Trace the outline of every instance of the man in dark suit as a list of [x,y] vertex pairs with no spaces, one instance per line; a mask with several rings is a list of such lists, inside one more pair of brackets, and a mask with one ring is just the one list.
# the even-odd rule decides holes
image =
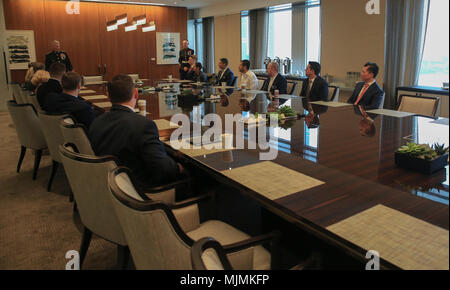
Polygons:
[[45,99],[48,94],[52,93],[61,94],[63,91],[61,84],[62,77],[66,71],[65,65],[61,63],[53,63],[50,68],[49,72],[50,74],[50,79],[45,83],[44,83],[38,87],[36,94],[37,99],[40,106],[43,107],[45,103]]
[[222,57],[218,63],[220,70],[217,76],[216,85],[220,85],[223,83],[221,82],[226,82],[227,87],[228,86],[233,86],[235,77],[234,78],[234,74],[232,71],[228,66],[228,59]]
[[264,82],[262,88],[263,91],[267,91],[271,93],[272,94],[274,94],[275,90],[279,90],[279,94],[287,94],[287,82],[285,78],[280,74],[278,73],[279,69],[278,65],[276,62],[272,62],[268,65],[267,69],[267,73],[269,77]]
[[45,68],[48,72],[53,63],[61,63],[65,65],[66,67],[66,71],[68,72],[73,70],[73,68],[71,62],[67,53],[63,51],[60,50],[60,42],[56,40],[55,39],[52,43],[52,52],[48,53],[45,58]]
[[354,105],[358,105],[362,106],[367,109],[377,109],[380,107],[384,93],[377,83],[375,79],[377,75],[379,70],[378,65],[374,63],[369,62],[365,64],[361,73],[361,77],[363,82],[356,83],[355,89],[352,95],[347,102]]
[[150,119],[135,113],[134,110],[138,97],[138,93],[131,78],[126,75],[117,75],[108,84],[108,95],[110,100],[113,105],[110,111],[98,117],[93,123],[89,131],[89,136],[94,152],[98,155],[115,155],[119,160],[121,165],[129,167],[135,175],[141,187],[147,188],[164,184],[177,180],[184,168],[169,157],[166,152],[164,146],[159,139],[159,133],[156,124]]
[[304,80],[303,83],[302,90],[300,96],[306,97],[310,101],[328,101],[328,83],[324,79],[320,77],[321,66],[318,62],[314,62],[310,61],[306,69],[305,73],[308,79]]
[[187,73],[191,66],[189,63],[189,57],[194,54],[194,50],[190,49],[189,47],[189,43],[187,40],[183,40],[182,43],[182,48],[180,51],[179,57],[179,61],[180,69],[179,68],[180,75],[180,79],[182,80],[186,79]]
[[201,63],[197,62],[194,66],[194,75],[192,80],[196,82],[205,82],[207,81],[207,77],[205,73],[202,71],[202,67],[203,68]]
[[81,88],[81,76],[74,72],[67,72],[62,78],[63,94],[51,93],[46,96],[44,105],[42,109],[47,112],[52,113],[69,113],[75,118],[77,122],[83,124],[88,128],[89,128],[95,117],[92,107],[86,102],[78,97],[79,92]]

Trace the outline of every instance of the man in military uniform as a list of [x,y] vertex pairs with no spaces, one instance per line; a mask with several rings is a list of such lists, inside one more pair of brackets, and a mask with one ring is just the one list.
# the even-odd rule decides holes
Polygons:
[[48,53],[45,58],[45,68],[48,72],[49,70],[51,65],[54,63],[58,62],[63,64],[66,66],[66,70],[67,72],[72,71],[73,68],[69,58],[66,52],[62,51],[60,51],[60,42],[56,40],[55,39],[52,43],[52,52]]
[[194,50],[191,49],[187,46],[189,46],[189,42],[187,40],[183,40],[182,43],[182,48],[180,51],[179,60],[180,70],[180,79],[183,80],[187,78],[187,73],[190,68],[189,60],[189,56],[194,55]]

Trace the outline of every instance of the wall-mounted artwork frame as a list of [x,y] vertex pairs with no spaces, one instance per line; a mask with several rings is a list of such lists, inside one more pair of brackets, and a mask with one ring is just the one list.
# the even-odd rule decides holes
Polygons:
[[28,69],[28,62],[36,62],[36,54],[35,45],[34,30],[6,30],[6,45],[7,63],[9,70],[24,70]]
[[157,65],[174,64],[178,64],[179,55],[180,47],[180,33],[164,32],[156,32],[157,60]]

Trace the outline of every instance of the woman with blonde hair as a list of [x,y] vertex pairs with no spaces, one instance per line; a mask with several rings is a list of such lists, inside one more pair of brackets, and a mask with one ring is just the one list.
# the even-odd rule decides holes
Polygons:
[[30,91],[32,91],[36,88],[35,87],[32,83],[32,80],[35,73],[40,70],[44,70],[44,64],[39,62],[31,62],[29,65],[29,69],[26,74],[25,79],[24,88]]
[[36,93],[37,88],[42,84],[47,82],[50,78],[50,75],[48,71],[43,70],[40,70],[36,71],[32,78],[31,83],[34,87],[34,92]]

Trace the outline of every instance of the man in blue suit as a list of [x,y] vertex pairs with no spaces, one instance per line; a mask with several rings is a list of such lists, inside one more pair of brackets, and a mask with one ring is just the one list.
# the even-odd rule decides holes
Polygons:
[[268,65],[267,69],[267,73],[269,77],[270,78],[267,78],[263,84],[262,89],[264,91],[268,91],[272,94],[274,94],[275,90],[279,90],[279,94],[287,94],[287,82],[285,78],[280,74],[278,73],[279,69],[277,62],[273,62]]
[[379,71],[378,64],[369,62],[364,65],[361,75],[362,82],[357,83],[354,91],[352,95],[347,102],[354,105],[358,105],[362,106],[366,109],[377,109],[381,106],[382,100],[384,93],[377,83],[375,79]]
[[328,83],[324,79],[320,77],[321,66],[318,62],[310,61],[305,71],[307,77],[308,77],[305,81],[304,79],[302,89],[300,96],[306,97],[310,101],[328,101]]
[[234,78],[235,80],[234,74],[230,68],[228,66],[228,59],[224,58],[223,58],[219,61],[218,65],[220,69],[219,73],[218,73],[216,82],[217,86],[222,84],[222,82],[226,82],[227,87],[228,86],[233,86],[234,84]]
[[113,106],[110,111],[96,118],[89,130],[89,137],[93,149],[96,155],[112,155],[117,157],[121,165],[129,167],[133,172],[137,179],[138,184],[143,188],[148,188],[165,184],[172,182],[177,181],[183,171],[183,167],[170,157],[166,153],[164,145],[159,139],[159,133],[155,122],[134,112],[135,105],[138,99],[138,92],[134,85],[133,80],[127,75],[116,75],[108,84],[108,96]]
[[50,113],[56,113],[60,114],[65,113],[69,113],[75,118],[77,122],[82,124],[89,128],[89,127],[95,118],[95,114],[93,109],[90,104],[78,97],[79,92],[81,88],[81,76],[74,72],[69,72],[64,74],[61,81],[63,90],[62,95],[56,92],[48,93],[42,107],[43,110]]

